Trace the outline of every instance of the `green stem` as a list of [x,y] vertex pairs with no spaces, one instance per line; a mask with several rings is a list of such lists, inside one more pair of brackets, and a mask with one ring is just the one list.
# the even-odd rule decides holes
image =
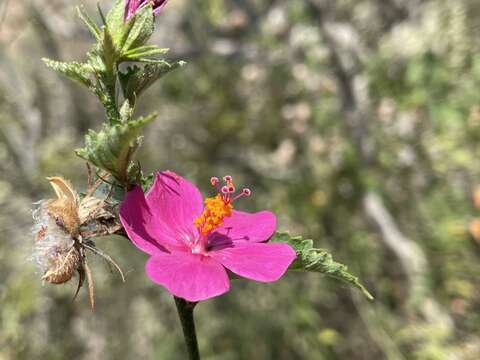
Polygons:
[[194,308],[197,303],[187,301],[183,299],[174,296],[174,298],[178,313],[181,323],[184,336],[185,344],[186,344],[189,357],[189,360],[200,360],[200,358],[197,340],[194,320],[193,313]]

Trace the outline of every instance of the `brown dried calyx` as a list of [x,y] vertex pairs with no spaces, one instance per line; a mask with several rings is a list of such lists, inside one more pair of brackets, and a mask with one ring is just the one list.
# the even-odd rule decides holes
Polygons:
[[96,188],[90,186],[85,197],[81,199],[70,183],[61,177],[49,177],[48,179],[56,194],[57,198],[41,201],[34,213],[35,222],[34,231],[36,239],[33,251],[33,257],[39,266],[43,274],[42,279],[47,282],[54,284],[61,284],[69,281],[77,271],[79,275],[79,283],[75,296],[76,296],[86,277],[88,281],[91,305],[94,306],[93,287],[91,272],[88,266],[85,251],[87,249],[103,257],[117,268],[124,280],[123,274],[117,264],[107,255],[95,247],[91,238],[114,233],[121,228],[112,207],[104,200],[91,196]]
[[67,231],[73,236],[78,235],[80,225],[79,210],[80,204],[78,195],[71,184],[66,180],[60,177],[50,177],[47,178],[54,190],[57,196],[57,199],[48,200],[46,205],[48,213],[55,219],[57,225]]

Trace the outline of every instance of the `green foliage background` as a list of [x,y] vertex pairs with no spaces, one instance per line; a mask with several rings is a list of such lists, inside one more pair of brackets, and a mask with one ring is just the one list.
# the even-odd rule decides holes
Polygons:
[[[469,225],[479,214],[471,199],[480,177],[478,162],[480,133],[480,7],[476,0],[251,0],[199,1],[172,0],[158,18],[153,43],[170,49],[172,60],[186,60],[188,64],[149,89],[137,106],[146,113],[159,111],[158,119],[147,126],[139,157],[146,172],[169,168],[190,178],[208,193],[210,176],[228,174],[254,190],[254,196],[240,204],[247,210],[270,208],[279,215],[279,228],[315,240],[314,247],[327,249],[358,276],[377,299],[370,303],[356,290],[315,274],[289,273],[282,281],[268,285],[236,280],[230,294],[198,305],[196,312],[201,352],[210,360],[265,359],[479,359],[480,355],[480,244],[468,232]],[[97,310],[91,314],[85,292],[73,303],[74,282],[61,286],[42,285],[30,259],[32,202],[53,196],[44,176],[62,174],[83,190],[86,185],[85,163],[72,150],[81,147],[87,129],[99,130],[104,113],[88,91],[48,70],[40,58],[80,60],[91,44],[90,35],[77,18],[74,3],[60,0],[29,0],[0,2],[0,303],[0,359],[185,359],[182,337],[171,296],[147,280],[142,269],[146,257],[122,238],[104,238],[96,243],[120,262],[128,277],[124,285],[100,258],[91,257],[96,284]],[[84,5],[93,15],[96,2],[88,0]],[[99,5],[108,9],[112,2],[104,0]]]

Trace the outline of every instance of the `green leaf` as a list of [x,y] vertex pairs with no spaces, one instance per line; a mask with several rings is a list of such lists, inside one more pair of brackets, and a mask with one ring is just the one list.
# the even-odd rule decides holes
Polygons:
[[138,65],[128,67],[125,73],[120,72],[119,77],[125,98],[129,100],[133,104],[138,96],[152,85],[156,81],[166,74],[175,69],[184,65],[185,61],[179,61],[172,64],[162,60],[154,64],[147,64],[142,67],[136,66]]
[[[96,44],[87,54],[87,62],[84,67],[94,76],[95,80],[90,82],[89,88],[98,98],[105,108],[109,121],[113,123],[120,121],[120,116],[117,108],[116,91],[116,67],[112,61],[112,48],[109,46],[100,46],[103,44]],[[107,51],[106,50],[107,56],[104,51],[104,47],[111,50]],[[102,33],[102,37],[106,35],[108,39],[108,33]],[[109,68],[107,70],[106,63],[108,63]]]
[[62,62],[51,60],[52,59],[43,58],[44,63],[49,67],[67,77],[77,82],[90,88],[93,86],[90,76],[93,71],[92,67],[88,64],[86,64],[75,62]]
[[83,6],[77,6],[77,11],[80,18],[85,24],[88,28],[94,37],[98,40],[100,40],[101,36],[101,32],[99,27],[98,26],[90,17]]
[[104,29],[102,43],[102,56],[106,71],[109,76],[112,77],[111,81],[114,81],[114,75],[116,68],[116,62],[119,56],[119,54],[115,47],[111,33],[109,27],[105,26]]
[[98,132],[91,130],[86,135],[84,148],[76,150],[77,155],[88,161],[98,167],[109,172],[118,180],[124,184],[128,179],[128,171],[134,153],[140,144],[140,138],[138,134],[141,128],[151,122],[156,117],[156,113],[143,118],[113,125],[104,124],[102,130]]
[[125,0],[117,0],[112,8],[107,15],[106,20],[106,25],[112,32],[112,36],[114,39],[115,43],[120,42],[121,37],[122,38],[125,26],[124,18],[125,14],[125,4],[126,4]]
[[106,70],[101,49],[101,47],[100,46],[96,45],[88,52],[87,53],[87,62],[91,67],[96,75],[100,73],[104,73]]
[[288,270],[301,270],[305,271],[318,272],[330,277],[343,281],[361,290],[364,295],[370,300],[373,300],[373,297],[368,291],[359,281],[357,277],[348,272],[348,269],[346,265],[334,261],[331,254],[322,249],[313,248],[313,240],[308,239],[304,239],[300,236],[293,237],[287,232],[276,232],[270,240],[269,242],[286,243],[292,246],[297,253],[297,257]]
[[95,93],[106,109],[107,115],[111,123],[116,123],[119,119],[119,115],[116,102],[117,93],[116,89],[117,75],[117,62],[119,55],[116,49],[108,26],[104,26],[102,36],[101,43],[95,46],[93,50],[88,53],[88,62],[95,71],[97,82],[95,89]]
[[[115,98],[114,86],[115,76],[108,74],[102,54],[98,54],[98,50],[96,48],[88,54],[88,63],[68,62],[61,62],[43,58],[46,65],[67,77],[85,86],[96,95],[105,108],[109,119],[113,123],[120,121]],[[91,79],[94,75],[96,82]]]

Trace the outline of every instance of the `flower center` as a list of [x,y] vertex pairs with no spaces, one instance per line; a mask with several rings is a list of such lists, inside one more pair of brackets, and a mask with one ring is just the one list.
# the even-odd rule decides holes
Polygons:
[[222,195],[218,194],[214,197],[210,197],[205,199],[205,207],[202,213],[199,217],[194,220],[194,223],[197,228],[202,236],[207,236],[216,228],[222,224],[224,218],[231,215],[233,209],[233,205],[223,199]]
[[241,192],[237,193],[231,176],[225,176],[223,179],[225,185],[221,186],[220,181],[217,177],[212,177],[210,181],[217,191],[217,196],[206,198],[204,202],[205,206],[201,215],[194,220],[194,224],[197,228],[202,238],[206,239],[213,231],[223,224],[224,218],[232,215],[233,207],[233,202],[242,197],[251,195],[251,190],[244,188]]

